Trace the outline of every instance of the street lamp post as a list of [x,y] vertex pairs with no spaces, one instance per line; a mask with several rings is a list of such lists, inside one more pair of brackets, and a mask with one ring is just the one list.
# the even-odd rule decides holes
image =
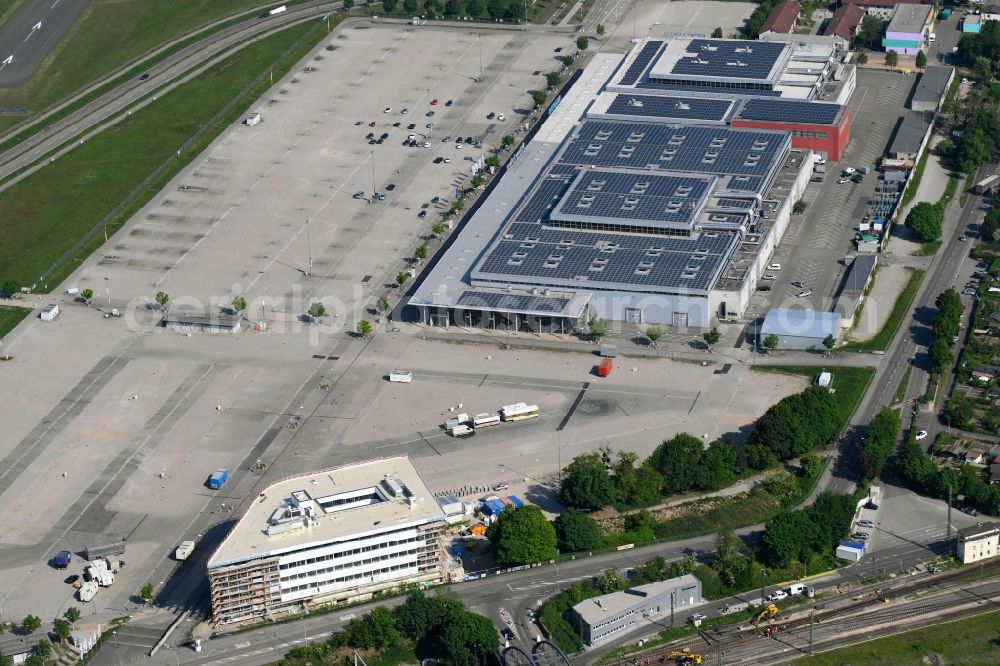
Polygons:
[[764,589],[765,587],[766,569],[761,568],[760,573],[760,601],[762,607],[765,602]]
[[305,223],[305,229],[307,238],[307,242],[308,264],[306,275],[311,276],[313,264],[311,253],[311,238],[309,226],[309,219],[307,219]]
[[261,308],[261,314],[260,321],[263,322],[264,320],[264,311],[265,307],[264,298],[264,271],[258,271],[260,282]]

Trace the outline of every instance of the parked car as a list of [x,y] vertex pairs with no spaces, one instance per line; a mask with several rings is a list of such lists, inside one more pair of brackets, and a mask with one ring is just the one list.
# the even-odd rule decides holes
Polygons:
[[445,104],[446,107],[451,107],[453,104],[453,100],[447,100]]
[[494,112],[490,112],[487,116],[487,120],[493,120],[496,116],[496,114]]
[[707,615],[703,613],[696,613],[688,616],[688,621],[692,624],[698,623],[707,619]]
[[778,271],[780,271],[782,267],[780,263],[772,263],[767,266],[767,270]]
[[506,490],[509,488],[508,484],[502,483],[494,486],[493,490],[496,492],[500,492],[501,491]]
[[427,211],[425,210],[420,210],[417,216],[422,219],[426,217],[427,213]]
[[844,184],[849,182],[851,181],[847,178],[841,178],[836,182],[839,184]]
[[795,280],[791,282],[792,286],[800,289],[804,289],[805,285],[802,281],[798,280]]
[[865,519],[858,521],[858,526],[865,528],[875,528],[875,522],[868,519]]
[[961,235],[960,235],[958,239],[960,242],[964,242],[967,241],[967,236],[963,234]]
[[856,169],[852,167],[847,167],[843,170],[843,174],[848,176],[852,175],[856,173]]
[[387,184],[385,188],[388,191],[392,191],[396,188],[395,184],[391,183],[389,184]]
[[431,110],[432,111],[428,111],[425,115],[427,117],[432,117],[435,115],[435,111]]
[[443,162],[444,160],[444,158],[440,156],[438,156],[432,161],[436,164],[439,164]]
[[440,198],[439,196],[435,196],[431,199],[431,203],[434,204],[436,204],[440,202]]
[[397,128],[401,126],[401,122],[394,122],[392,125],[392,126]]
[[763,280],[770,280],[772,281],[776,279],[775,275],[770,273],[766,273],[761,276],[762,281]]
[[923,439],[927,437],[929,433],[925,430],[921,430],[916,433],[915,438],[918,441]]
[[758,285],[757,290],[759,291],[766,292],[771,291],[771,285],[769,284],[763,283]]
[[786,599],[790,595],[784,590],[780,589],[775,591],[768,595],[767,599],[770,601],[778,601]]
[[392,112],[392,108],[390,107],[386,107],[385,109],[384,107],[383,113],[387,114]]
[[446,136],[441,139],[442,143],[447,143],[451,141],[452,137],[449,135]]
[[505,120],[505,115],[501,113],[497,116],[497,120],[501,122],[504,122]]
[[809,296],[812,294],[811,290],[803,290],[797,294],[798,299],[799,298],[804,298]]
[[407,129],[410,130],[411,130],[415,129],[416,125],[413,123],[407,125]]
[[439,100],[437,99],[432,99],[430,103],[432,106],[436,106],[439,102]]
[[403,108],[400,113],[405,115],[406,114],[408,113],[408,108]]
[[444,161],[447,165],[447,163],[451,163],[452,159],[450,156],[446,156],[445,158],[444,156]]
[[851,538],[862,541],[868,541],[870,537],[870,534],[865,532],[856,532],[851,535]]

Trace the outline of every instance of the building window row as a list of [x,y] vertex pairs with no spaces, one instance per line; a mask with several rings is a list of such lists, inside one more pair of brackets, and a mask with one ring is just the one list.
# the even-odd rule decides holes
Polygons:
[[828,139],[828,133],[823,131],[802,131],[794,130],[790,132],[794,136],[805,138],[818,139]]
[[343,564],[334,566],[291,575],[283,577],[282,581],[290,581],[312,577],[336,571],[369,565],[373,563],[401,557],[411,556],[418,553],[418,549],[411,549],[411,550],[374,557],[347,564]]
[[409,537],[411,538],[388,541],[348,550],[341,551],[325,555],[307,558],[293,562],[282,564],[279,567],[280,570],[285,570],[340,558],[409,543],[417,542],[423,540],[422,536]]
[[412,568],[413,564],[403,563],[371,571],[364,572],[351,575],[333,578],[327,580],[304,584],[288,588],[283,591],[285,594],[308,590],[321,587],[327,585],[344,583],[365,578],[373,578],[379,575],[405,569]]

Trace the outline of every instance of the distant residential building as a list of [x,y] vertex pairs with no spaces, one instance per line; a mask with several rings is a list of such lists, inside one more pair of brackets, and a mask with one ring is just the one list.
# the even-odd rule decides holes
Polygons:
[[[584,644],[593,647],[608,642],[620,634],[636,628],[643,623],[651,622],[653,617],[667,613],[680,611],[702,603],[701,582],[690,574],[664,581],[643,585],[589,599],[581,602],[572,608],[572,619]],[[649,623],[648,628],[655,627]]]
[[836,36],[840,37],[848,42],[852,42],[859,26],[866,12],[862,7],[852,4],[848,4],[840,7],[834,11],[833,15],[825,27],[823,34],[827,36]]
[[892,50],[901,55],[915,56],[918,52],[927,50],[929,35],[932,30],[934,15],[934,7],[929,5],[897,4],[892,13],[882,44],[886,51]]
[[889,19],[897,5],[917,5],[921,4],[921,0],[841,0],[841,6],[854,5],[859,7],[865,10],[867,14],[881,18]]
[[801,5],[793,0],[786,0],[774,6],[762,25],[759,31],[761,33],[771,32],[784,33],[789,33],[793,32],[796,22],[802,10]]
[[994,557],[1000,554],[1000,523],[981,523],[975,526],[958,530],[958,555],[963,564],[967,564]]

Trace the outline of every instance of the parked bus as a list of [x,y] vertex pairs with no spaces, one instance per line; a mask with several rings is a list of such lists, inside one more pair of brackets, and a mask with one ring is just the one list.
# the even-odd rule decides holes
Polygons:
[[501,424],[501,419],[498,414],[482,413],[475,416],[473,420],[473,427],[477,430],[493,427]]
[[540,416],[540,411],[537,405],[528,405],[524,402],[505,406],[500,409],[500,415],[503,421],[508,422],[534,418]]

